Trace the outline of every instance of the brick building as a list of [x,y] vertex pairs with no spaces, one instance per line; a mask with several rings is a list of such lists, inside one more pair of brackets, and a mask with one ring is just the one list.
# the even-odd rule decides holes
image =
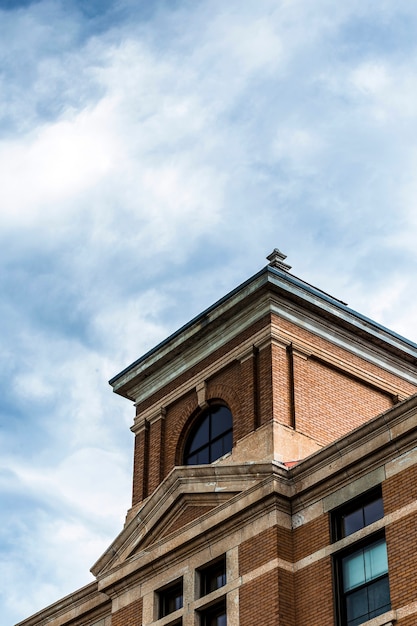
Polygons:
[[268,257],[270,264],[111,380],[114,391],[135,403],[133,501],[121,533],[91,569],[97,580],[22,622],[20,626],[225,626],[349,626],[416,625],[417,617],[417,346],[348,308],[344,304],[292,275],[277,249]]

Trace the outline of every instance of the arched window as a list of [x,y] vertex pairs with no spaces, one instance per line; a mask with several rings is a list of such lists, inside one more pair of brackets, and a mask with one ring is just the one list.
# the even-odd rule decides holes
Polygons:
[[222,405],[212,405],[202,413],[191,431],[185,446],[184,457],[184,465],[190,465],[207,464],[213,462],[232,450],[233,440],[233,420],[231,412],[228,408]]

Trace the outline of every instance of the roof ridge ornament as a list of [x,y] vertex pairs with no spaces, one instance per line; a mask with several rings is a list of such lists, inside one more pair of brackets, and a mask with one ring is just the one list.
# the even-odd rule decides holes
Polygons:
[[280,249],[275,248],[271,254],[266,257],[269,262],[269,266],[274,267],[280,270],[287,272],[291,269],[291,266],[283,262],[288,257],[279,250]]

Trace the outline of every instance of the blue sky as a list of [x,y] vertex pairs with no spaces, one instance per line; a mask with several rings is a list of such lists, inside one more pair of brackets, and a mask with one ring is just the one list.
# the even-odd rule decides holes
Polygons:
[[93,579],[88,570],[120,530],[130,501],[133,408],[129,402],[113,395],[107,381],[148,349],[265,265],[265,257],[276,246],[286,253],[294,274],[346,301],[353,308],[417,342],[417,270],[417,5],[401,0],[335,2],[299,0],[184,0],[0,1],[0,177],[1,332],[0,353],[0,564],[2,623],[9,626]]

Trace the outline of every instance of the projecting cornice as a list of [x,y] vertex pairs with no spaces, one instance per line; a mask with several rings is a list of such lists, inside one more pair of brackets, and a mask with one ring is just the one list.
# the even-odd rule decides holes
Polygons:
[[109,381],[115,392],[136,402],[141,402],[232,341],[240,334],[263,318],[274,314],[360,357],[413,384],[417,384],[417,345],[405,339],[348,308],[345,304],[284,271],[272,266],[268,266],[223,298]]

